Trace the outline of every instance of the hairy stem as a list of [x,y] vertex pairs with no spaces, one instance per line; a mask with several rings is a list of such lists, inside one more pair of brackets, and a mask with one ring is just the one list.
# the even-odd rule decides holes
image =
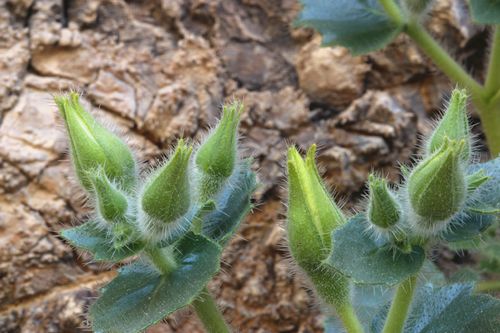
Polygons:
[[490,280],[492,281],[482,281],[477,283],[475,289],[476,292],[485,292],[500,291],[500,281],[494,280]]
[[348,302],[341,306],[336,306],[337,313],[343,324],[345,329],[346,329],[347,333],[362,333],[363,329],[361,324],[350,302]]
[[479,112],[482,126],[485,134],[489,150],[492,157],[497,157],[500,153],[500,100],[497,101],[493,100],[488,104],[486,104],[481,101],[473,100],[474,105]]
[[403,332],[405,322],[412,300],[415,289],[416,283],[416,276],[412,276],[398,286],[396,293],[393,300],[383,329],[383,333],[399,333]]
[[379,0],[380,3],[388,15],[393,21],[395,24],[400,25],[404,24],[404,18],[397,4],[392,0]]
[[191,304],[202,323],[208,333],[229,333],[230,330],[216,304],[206,287],[205,287],[200,294]]
[[489,62],[487,75],[485,83],[485,89],[488,100],[492,98],[496,94],[500,91],[500,25],[497,25],[495,29],[492,41],[491,49],[490,54],[490,62]]
[[174,257],[173,253],[173,249],[168,247],[166,248],[151,247],[145,250],[146,255],[153,264],[162,274],[167,275],[173,271],[177,268],[177,264]]
[[470,91],[474,98],[478,98],[482,99],[484,96],[484,88],[473,78],[455,61],[417,21],[410,21],[407,26],[406,32],[424,52],[428,56],[432,59],[439,69],[440,69],[453,81]]

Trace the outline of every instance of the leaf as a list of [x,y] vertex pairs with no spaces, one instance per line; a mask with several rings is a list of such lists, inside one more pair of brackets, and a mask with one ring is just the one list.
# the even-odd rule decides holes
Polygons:
[[471,13],[474,21],[478,23],[487,24],[500,24],[500,0],[470,0]]
[[320,32],[323,38],[322,45],[340,45],[349,48],[352,53],[356,55],[370,52],[382,48],[396,37],[402,29],[402,27],[393,23],[379,4],[379,0],[337,0],[333,1],[323,0],[302,0],[303,8],[298,17],[296,23],[299,26],[313,28]]
[[118,276],[102,289],[102,296],[91,306],[90,313],[93,328],[95,332],[116,333],[132,333],[139,332],[158,322],[171,313],[191,303],[195,297],[199,294],[206,284],[219,269],[219,264],[221,249],[218,245],[202,236],[191,233],[183,238],[177,246],[179,267],[168,275],[162,275],[149,265],[137,262],[120,269]]
[[[462,284],[454,284],[442,287],[435,287],[430,284],[424,286],[417,289],[415,297],[403,331],[406,333],[427,333],[450,332],[458,333],[473,332],[498,332],[500,325],[500,301],[490,296],[482,294],[473,294],[474,287],[474,283],[466,283]],[[389,304],[374,319],[371,332],[382,332],[383,325],[388,312]]]
[[500,157],[485,163],[472,164],[467,173],[471,175],[482,169],[490,179],[480,186],[470,197],[466,203],[466,208],[464,213],[460,214],[451,221],[450,227],[447,231],[443,233],[442,238],[451,242],[459,242],[470,240],[474,238],[489,227],[497,218],[495,213],[500,209],[500,186],[497,185],[500,183]]
[[417,273],[423,265],[425,257],[424,249],[415,245],[411,253],[406,254],[374,241],[366,231],[367,221],[363,215],[359,214],[351,219],[343,226],[333,233],[333,249],[331,255],[325,262],[331,265],[346,275],[352,278],[353,282],[364,284],[375,284],[394,285]]
[[119,248],[115,248],[113,245],[113,239],[109,233],[98,226],[92,220],[79,226],[63,230],[61,236],[74,246],[85,250],[91,253],[95,261],[101,261],[118,262],[126,258],[136,254],[145,246],[141,241],[136,241]]
[[249,211],[251,207],[250,200],[252,194],[256,186],[255,174],[250,170],[250,161],[245,161],[228,181],[228,182],[215,199],[217,208],[203,217],[203,234],[212,239],[224,244],[236,231],[241,221]]
[[500,273],[500,242],[495,238],[490,238],[488,242],[481,247],[481,253],[482,257],[480,263],[480,268],[488,272],[496,273]]

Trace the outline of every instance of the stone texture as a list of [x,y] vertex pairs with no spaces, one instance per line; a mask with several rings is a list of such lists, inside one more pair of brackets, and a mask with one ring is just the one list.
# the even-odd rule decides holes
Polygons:
[[[383,50],[356,59],[341,48],[319,48],[317,36],[308,29],[292,29],[292,22],[300,7],[297,0],[243,0],[239,1],[185,0],[164,1],[85,0],[0,0],[0,200],[0,332],[86,332],[85,312],[100,285],[112,278],[113,266],[91,263],[89,257],[70,248],[56,235],[60,229],[81,222],[87,212],[83,193],[75,184],[66,152],[67,144],[51,95],[71,89],[81,92],[85,104],[100,119],[126,138],[141,161],[148,165],[155,164],[180,135],[200,139],[214,122],[225,99],[241,98],[246,106],[241,128],[246,153],[255,157],[255,169],[259,171],[261,184],[255,196],[258,209],[248,219],[224,255],[223,271],[210,285],[229,321],[240,332],[321,332],[321,322],[317,302],[289,261],[282,230],[284,187],[284,163],[286,147],[292,143],[304,150],[314,142],[319,143],[321,164],[328,182],[351,208],[357,203],[368,173],[374,169],[398,181],[397,161],[410,162],[419,133],[426,133],[428,117],[441,107],[441,99],[452,85],[407,38],[401,38]],[[427,20],[428,27],[465,64],[480,77],[484,64],[484,47],[487,33],[468,21],[463,1],[443,1]],[[148,332],[201,332],[200,323],[187,311],[180,311]]]

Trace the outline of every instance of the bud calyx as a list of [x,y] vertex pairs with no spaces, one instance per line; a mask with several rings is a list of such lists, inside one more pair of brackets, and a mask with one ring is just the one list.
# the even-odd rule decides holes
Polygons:
[[369,191],[368,220],[374,225],[380,228],[385,229],[389,228],[397,224],[400,218],[401,214],[400,206],[394,195],[389,189],[386,180],[371,174],[369,177]]

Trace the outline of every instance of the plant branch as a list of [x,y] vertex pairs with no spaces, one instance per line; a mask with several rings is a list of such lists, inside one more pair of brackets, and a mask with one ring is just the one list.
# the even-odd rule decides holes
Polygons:
[[379,0],[380,3],[388,15],[393,21],[395,23],[398,25],[403,25],[404,23],[404,18],[397,4],[392,0]]
[[424,52],[428,56],[432,59],[437,66],[439,68],[451,79],[463,87],[468,89],[475,99],[484,99],[484,88],[462,68],[435,40],[416,20],[408,23],[406,30],[406,32]]
[[403,331],[404,325],[407,315],[409,309],[411,304],[416,284],[416,276],[412,276],[403,282],[399,285],[393,300],[383,329],[383,333],[399,333]]
[[362,333],[363,329],[361,324],[350,302],[348,302],[343,305],[336,307],[337,313],[343,324],[345,329],[349,333]]
[[146,255],[153,264],[161,273],[165,275],[170,273],[177,268],[177,264],[175,261],[171,248],[165,248],[151,247],[145,250]]
[[195,311],[205,328],[208,333],[229,333],[230,330],[216,304],[206,287],[205,287],[197,298],[191,304]]
[[490,54],[490,62],[489,62],[487,75],[485,83],[485,89],[488,99],[491,98],[500,91],[500,25],[496,25],[492,41],[491,49]]

